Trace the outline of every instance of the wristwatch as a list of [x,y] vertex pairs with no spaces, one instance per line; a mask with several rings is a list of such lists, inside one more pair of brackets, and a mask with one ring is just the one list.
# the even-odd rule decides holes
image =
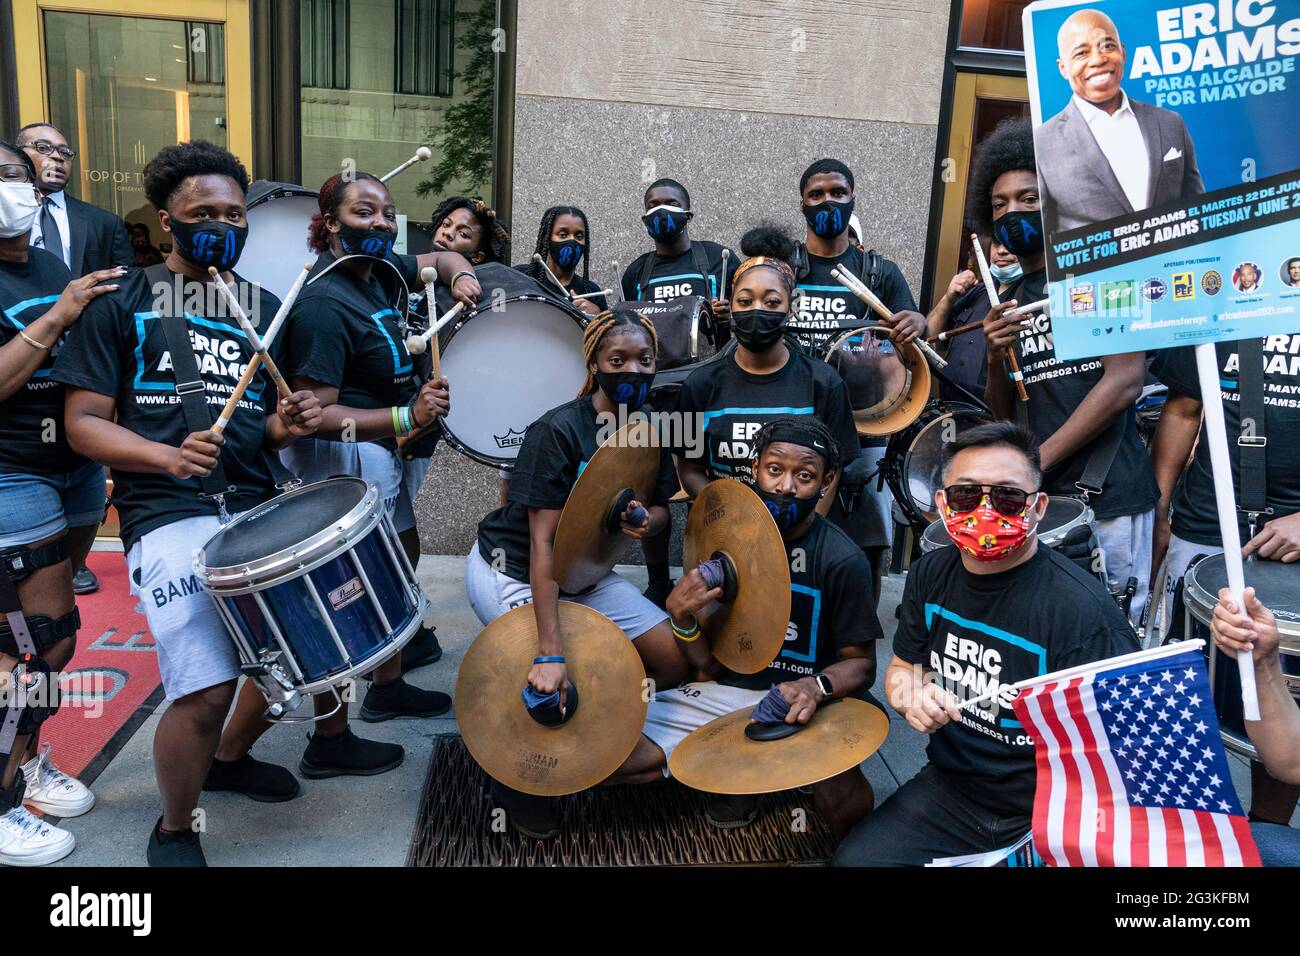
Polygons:
[[823,700],[828,699],[832,697],[834,692],[833,684],[827,675],[823,673],[818,673],[812,676],[822,694]]

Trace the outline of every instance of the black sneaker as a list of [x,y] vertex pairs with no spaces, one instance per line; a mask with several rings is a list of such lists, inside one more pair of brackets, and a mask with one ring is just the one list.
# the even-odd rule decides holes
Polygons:
[[358,737],[348,728],[341,734],[330,736],[312,735],[299,765],[300,772],[309,779],[319,779],[345,775],[374,776],[396,768],[404,760],[404,750],[400,745],[362,739]]
[[400,678],[396,681],[383,685],[371,684],[365,696],[360,712],[361,719],[368,722],[378,722],[400,717],[426,718],[438,716],[447,712],[451,706],[451,696],[441,692],[426,690],[410,685]]
[[93,593],[99,590],[100,584],[95,574],[87,567],[83,566],[74,573],[73,580],[73,586],[74,594],[81,595]]
[[675,584],[675,581],[670,580],[665,587],[656,587],[652,582],[643,592],[643,596],[661,609],[666,610],[666,601]]
[[206,867],[207,863],[200,842],[200,835],[192,829],[188,829],[167,833],[161,831],[162,816],[153,827],[147,850],[147,862],[150,867]]
[[560,834],[558,806],[555,799],[528,794],[514,790],[492,780],[490,791],[493,802],[506,811],[507,820],[512,828],[524,836],[543,841],[552,839]]
[[705,815],[708,822],[719,829],[733,829],[748,826],[757,818],[759,798],[757,795],[718,795],[706,807]]
[[401,675],[414,669],[434,663],[441,659],[443,653],[436,635],[436,628],[425,625],[421,629],[401,651]]
[[241,794],[259,802],[283,802],[293,799],[300,791],[300,784],[287,768],[257,760],[248,754],[236,761],[222,761],[214,758],[203,785],[203,790],[210,792],[226,791]]

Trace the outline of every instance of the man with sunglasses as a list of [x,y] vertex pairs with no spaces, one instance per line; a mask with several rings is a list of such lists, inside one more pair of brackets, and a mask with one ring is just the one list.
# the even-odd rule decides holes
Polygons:
[[968,429],[944,446],[942,488],[935,497],[953,544],[922,556],[909,571],[890,665],[884,683],[888,703],[915,729],[930,735],[927,766],[855,827],[836,852],[835,865],[923,865],[937,858],[996,851],[1011,846],[1030,829],[1035,786],[1033,742],[1008,707],[1017,681],[1138,650],[1136,638],[1124,615],[1098,580],[1052,549],[1040,545],[1035,532],[1047,508],[1037,443],[1029,432],[1005,420]]

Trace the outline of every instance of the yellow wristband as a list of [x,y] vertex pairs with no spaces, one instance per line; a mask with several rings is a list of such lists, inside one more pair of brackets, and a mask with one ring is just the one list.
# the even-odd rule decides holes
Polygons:
[[677,626],[670,616],[670,625],[673,632],[676,637],[684,642],[690,643],[698,640],[700,633],[700,626],[698,620],[692,616],[693,623],[690,630],[683,630]]

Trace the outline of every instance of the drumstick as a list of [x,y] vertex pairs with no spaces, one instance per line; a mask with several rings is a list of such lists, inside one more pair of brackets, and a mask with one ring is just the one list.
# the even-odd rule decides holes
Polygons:
[[571,299],[575,300],[604,295],[612,295],[614,290],[611,288],[580,294],[570,296]]
[[730,255],[730,249],[723,247],[721,254],[721,270],[720,293],[719,297],[722,301],[727,299],[726,289],[727,281],[727,268]]
[[[983,328],[983,319],[960,326],[955,329],[945,331],[931,337],[926,341],[933,345],[976,330]],[[1019,316],[1041,309],[1045,310],[1050,302],[1049,298],[1017,308],[1006,314],[1010,316]]]
[[[976,256],[981,275],[990,303],[991,308],[995,309],[1001,304],[996,290],[996,286],[977,234],[971,234],[973,249]],[[1025,402],[1029,400],[1024,384],[1024,378],[1020,368],[1013,343],[1007,350],[1006,361],[1020,401]]]
[[436,342],[436,334],[456,317],[465,307],[463,302],[457,302],[440,318],[435,322],[430,322],[430,327],[420,334],[409,336],[406,341],[406,346],[409,353],[413,355],[422,354],[431,341]]
[[385,183],[411,166],[419,162],[429,159],[431,156],[431,150],[426,146],[422,146],[417,149],[415,154],[390,172],[380,178],[380,182]]
[[281,398],[288,398],[292,393],[255,329],[230,288],[222,278],[216,267],[209,267],[209,273],[229,304],[239,325],[271,377]]
[[620,302],[622,300],[621,285],[621,274],[619,260],[611,260],[610,267],[611,267],[611,271],[615,278],[620,280],[619,294],[618,296]]
[[[893,319],[893,314],[871,290],[855,276],[839,263],[832,270],[833,277],[858,297],[882,318]],[[935,369],[944,369],[948,364],[923,338],[919,337],[912,341]]]
[[[435,329],[435,324],[432,320],[432,314],[435,309],[434,287],[437,281],[437,273],[433,267],[426,267],[421,270],[420,277],[425,284],[426,298],[431,313],[430,330]],[[440,347],[436,334],[431,334],[426,338],[421,338],[430,355],[431,367],[431,377],[435,379],[441,377],[440,362]],[[464,303],[457,302],[458,307]]]
[[[213,427],[213,433],[220,433],[224,431],[235,411],[237,403],[243,396],[261,365],[261,354],[255,353],[249,363]],[[288,314],[300,291],[313,264],[309,261],[294,282],[269,326],[263,341],[264,347],[269,348]]]
[[540,254],[534,253],[532,258],[533,262],[540,264],[558,288],[572,299],[574,297],[552,271],[547,263]]

